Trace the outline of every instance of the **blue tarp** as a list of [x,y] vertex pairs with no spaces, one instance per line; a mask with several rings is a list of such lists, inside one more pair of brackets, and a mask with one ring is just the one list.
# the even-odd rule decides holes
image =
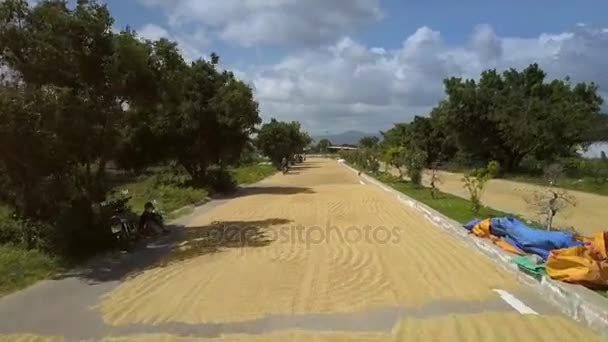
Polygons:
[[[490,221],[490,233],[495,236],[502,238],[513,246],[527,253],[539,255],[545,262],[551,250],[568,248],[583,245],[583,243],[575,240],[573,234],[564,232],[554,231],[547,231],[530,228],[521,222],[513,218],[508,217],[504,218],[492,218]],[[466,229],[470,230],[482,220],[474,220],[464,225]]]

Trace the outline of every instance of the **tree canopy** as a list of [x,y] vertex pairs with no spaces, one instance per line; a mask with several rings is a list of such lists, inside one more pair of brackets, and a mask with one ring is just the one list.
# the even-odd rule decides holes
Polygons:
[[90,0],[79,0],[74,4],[59,0],[49,0],[30,5],[25,0],[6,0],[0,2],[0,69],[3,73],[0,88],[0,201],[15,208],[18,214],[29,219],[55,223],[60,214],[79,203],[87,207],[105,200],[108,188],[107,170],[109,165],[136,170],[158,163],[175,162],[188,172],[194,181],[204,182],[210,166],[223,167],[237,163],[242,153],[251,147],[251,137],[261,120],[252,89],[227,70],[219,70],[217,54],[188,64],[181,55],[177,44],[166,39],[152,41],[143,39],[128,28],[120,32],[113,31],[114,21],[106,5]]
[[305,147],[309,145],[312,140],[309,135],[301,130],[301,126],[299,122],[286,122],[278,121],[273,118],[270,122],[265,124],[260,129],[256,141],[258,148],[267,156],[268,156],[275,165],[279,165],[283,157],[290,158],[295,154],[303,152]]
[[374,136],[368,136],[361,138],[358,145],[364,148],[373,148],[377,147],[380,141],[380,139],[378,137]]
[[508,171],[517,169],[526,158],[547,162],[573,155],[578,148],[587,146],[600,138],[605,130],[606,115],[599,114],[603,99],[597,94],[597,85],[585,83],[572,84],[569,79],[547,81],[545,72],[535,63],[522,70],[509,69],[500,74],[495,70],[484,71],[478,80],[451,77],[444,82],[447,98],[435,107],[428,118],[418,116],[410,123],[397,125],[383,134],[385,146],[413,146],[427,153],[427,164],[437,161],[457,160],[461,162],[483,164],[495,159]]

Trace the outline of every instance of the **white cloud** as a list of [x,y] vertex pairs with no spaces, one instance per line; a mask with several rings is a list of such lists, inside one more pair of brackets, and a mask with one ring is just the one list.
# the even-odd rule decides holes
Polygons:
[[172,34],[166,29],[156,24],[146,24],[136,32],[143,38],[151,40],[156,40],[164,38],[177,42],[180,49],[186,61],[192,61],[206,56],[205,48],[209,45],[210,41],[206,33],[203,29],[198,29],[193,32],[186,33]]
[[493,28],[489,25],[485,24],[476,27],[470,41],[471,48],[477,53],[480,60],[485,63],[497,60],[502,56],[503,51],[501,42],[494,32]]
[[212,31],[216,37],[225,41],[248,47],[260,44],[298,46],[312,46],[331,41],[358,28],[381,18],[380,0],[334,0],[330,1],[320,0],[222,0],[176,0],[172,1],[158,0],[137,0],[148,7],[160,7],[166,11],[170,25],[175,28],[192,24],[201,25],[207,30]]
[[138,34],[142,37],[146,39],[153,40],[157,40],[162,38],[171,39],[171,36],[168,31],[164,28],[155,24],[148,24],[139,29]]
[[511,67],[523,68],[532,63],[539,63],[548,74],[548,78],[562,78],[569,75],[574,82],[585,81],[595,81],[605,93],[608,87],[608,30],[579,25],[570,32],[540,35],[536,38],[498,37],[490,26],[484,25],[474,29],[466,45],[460,46],[446,46],[440,33],[427,27],[422,27],[405,39],[401,48],[396,50],[365,46],[349,38],[344,38],[329,47],[294,52],[275,65],[256,66],[245,73],[254,86],[265,118],[273,116],[286,120],[300,120],[311,132],[338,131],[350,129],[359,129],[372,132],[390,127],[392,123],[407,121],[417,114],[425,114],[443,98],[443,79],[452,76],[475,78],[485,69],[496,68],[501,71]]

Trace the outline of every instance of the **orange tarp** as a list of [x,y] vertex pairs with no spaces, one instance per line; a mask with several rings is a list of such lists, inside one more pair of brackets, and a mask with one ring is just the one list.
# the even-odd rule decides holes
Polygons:
[[[586,245],[551,251],[546,263],[546,271],[548,276],[554,279],[566,282],[579,284],[594,288],[608,288],[608,232],[598,234],[592,238],[579,236],[575,238]],[[490,219],[486,219],[474,226],[471,233],[478,237],[490,239],[495,245],[508,252],[519,255],[526,255],[522,251],[496,236],[492,235],[490,231]]]
[[594,288],[608,288],[608,262],[607,255],[608,253],[606,244],[608,235],[608,231],[603,233],[599,233],[593,238],[583,238],[582,241],[587,245],[551,251],[546,264],[546,273],[553,279],[560,280],[566,282],[579,284]]

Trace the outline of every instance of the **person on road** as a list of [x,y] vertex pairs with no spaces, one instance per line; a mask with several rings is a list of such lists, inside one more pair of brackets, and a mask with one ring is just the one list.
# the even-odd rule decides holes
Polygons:
[[287,157],[283,157],[283,158],[280,165],[281,169],[281,170],[285,170],[288,166],[288,161]]

